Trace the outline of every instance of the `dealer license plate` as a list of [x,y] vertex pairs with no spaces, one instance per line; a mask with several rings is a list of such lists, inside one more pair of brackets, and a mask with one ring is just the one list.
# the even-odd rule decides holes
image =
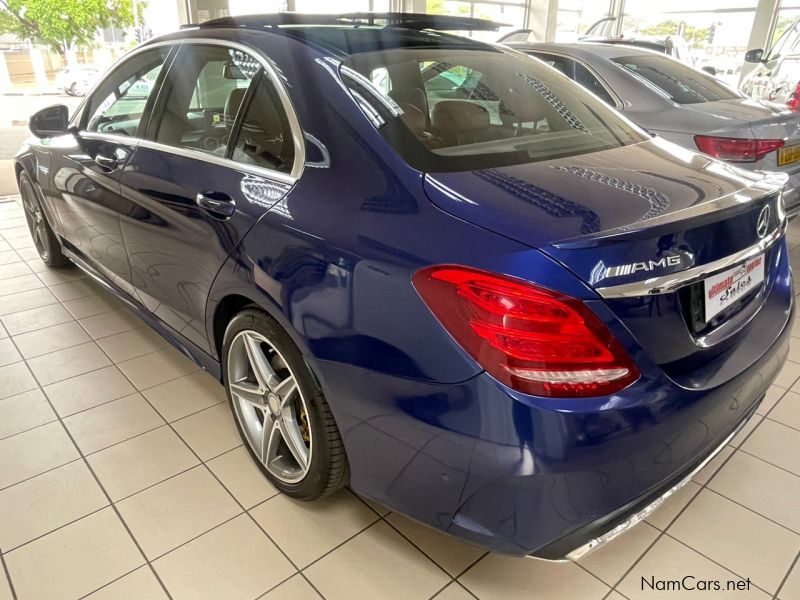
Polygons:
[[793,145],[791,146],[785,147],[778,149],[777,162],[778,166],[782,166],[796,162],[800,159],[800,145]]
[[742,264],[710,277],[704,281],[705,314],[705,321],[709,322],[718,314],[745,296],[749,292],[758,288],[765,278],[765,258],[763,254]]

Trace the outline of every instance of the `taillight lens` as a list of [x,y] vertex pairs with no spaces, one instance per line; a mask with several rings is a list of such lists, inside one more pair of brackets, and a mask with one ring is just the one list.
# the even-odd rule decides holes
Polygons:
[[414,286],[429,308],[455,340],[492,376],[513,389],[533,395],[555,397],[585,397],[607,395],[625,388],[639,377],[638,370],[627,353],[603,323],[580,301],[516,279],[461,266],[440,265],[419,270],[413,277]]
[[737,162],[756,162],[771,152],[784,146],[785,141],[781,139],[753,139],[720,137],[696,135],[694,139],[699,150],[705,153],[722,160]]
[[800,82],[798,82],[795,87],[794,91],[790,95],[787,100],[786,105],[789,110],[793,112],[797,112],[800,108]]

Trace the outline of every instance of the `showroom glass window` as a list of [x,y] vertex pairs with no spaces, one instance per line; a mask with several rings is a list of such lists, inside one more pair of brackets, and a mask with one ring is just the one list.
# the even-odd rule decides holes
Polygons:
[[750,32],[753,26],[758,0],[706,0],[702,3],[695,0],[676,0],[666,3],[649,0],[625,0],[622,27],[622,36],[656,40],[668,45],[672,56],[696,68],[711,67],[716,71],[717,77],[733,87],[738,86]]
[[88,100],[83,119],[83,128],[89,131],[133,136],[137,136],[140,124],[146,105],[156,86],[156,81],[164,65],[167,56],[170,50],[170,46],[162,46],[157,48],[139,53],[124,62],[108,77],[100,85]]
[[183,46],[174,62],[164,86],[156,111],[158,118],[153,128],[155,141],[169,145],[224,156],[237,115],[252,80],[260,68],[260,64],[251,56],[237,49],[214,45],[187,44]]

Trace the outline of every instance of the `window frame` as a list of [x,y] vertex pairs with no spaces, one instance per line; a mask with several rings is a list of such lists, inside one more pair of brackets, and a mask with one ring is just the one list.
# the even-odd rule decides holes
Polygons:
[[[94,139],[104,139],[142,147],[220,165],[292,185],[299,179],[305,167],[306,160],[305,137],[289,95],[272,61],[258,49],[236,42],[212,38],[199,37],[150,43],[133,50],[111,71],[99,80],[76,111],[70,124],[79,127],[79,135]],[[288,121],[294,145],[294,160],[289,174],[265,167],[238,162],[227,157],[211,155],[200,151],[168,145],[146,138],[153,124],[159,119],[158,110],[165,82],[174,66],[181,50],[191,45],[205,45],[218,46],[246,53],[260,65],[260,73],[274,86]],[[148,99],[136,137],[87,131],[81,127],[87,107],[97,88],[133,57],[139,54],[163,46],[171,46],[153,91]],[[249,105],[247,96],[237,114],[237,118]]]
[[[100,77],[81,103],[70,121],[70,126],[75,127],[81,135],[93,139],[104,139],[124,141],[128,144],[138,144],[143,133],[149,125],[153,105],[159,93],[165,77],[171,66],[177,51],[178,44],[174,42],[166,42],[141,47],[131,52]],[[132,59],[142,54],[164,46],[170,46],[150,94],[145,104],[137,129],[137,135],[131,136],[95,131],[89,131],[87,120],[91,115],[87,114],[92,102],[102,85],[120,73]]]
[[[612,107],[618,110],[623,110],[625,106],[621,99],[599,73],[597,70],[580,58],[561,52],[549,50],[544,50],[534,49],[536,50],[525,51],[535,58],[545,61],[539,55],[549,55],[570,60],[584,67],[600,84],[605,90],[614,103]],[[591,92],[592,91],[582,85],[576,80],[570,78],[572,81]]]

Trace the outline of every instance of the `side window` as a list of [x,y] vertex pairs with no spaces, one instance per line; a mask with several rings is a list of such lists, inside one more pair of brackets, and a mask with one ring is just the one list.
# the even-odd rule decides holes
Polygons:
[[149,136],[161,143],[224,156],[236,117],[251,81],[261,66],[255,59],[241,51],[224,47],[188,44],[181,49],[167,80],[157,108],[158,121],[149,132]]
[[542,60],[553,67],[597,96],[606,103],[612,106],[616,106],[616,103],[609,93],[599,80],[582,64],[573,59],[562,56],[535,53],[534,56]]
[[596,76],[580,63],[576,63],[576,81],[606,103],[612,106],[616,106],[616,103],[602,83],[598,80]]
[[286,113],[274,86],[263,73],[257,78],[255,90],[233,141],[232,159],[239,162],[260,166],[286,173],[291,173],[294,157],[294,141]]
[[147,102],[154,90],[156,81],[169,51],[169,47],[159,47],[139,54],[126,61],[101,83],[88,102],[85,112],[83,127],[89,131],[136,136]]

